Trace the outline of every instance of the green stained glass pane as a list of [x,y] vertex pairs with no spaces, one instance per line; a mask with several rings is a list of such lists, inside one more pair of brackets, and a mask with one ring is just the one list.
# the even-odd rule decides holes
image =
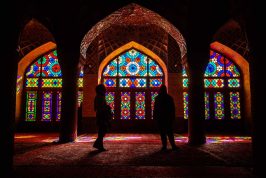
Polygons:
[[188,78],[184,78],[183,81],[183,88],[188,88],[189,81]]
[[188,96],[188,92],[183,92],[183,96],[184,110],[184,119],[188,119],[188,101],[189,97]]
[[37,91],[27,91],[26,94],[26,121],[36,121],[36,112],[37,96]]
[[232,78],[234,79],[228,79],[228,87],[233,88],[239,88],[240,86],[240,79]]
[[204,84],[205,88],[223,88],[224,86],[224,79],[204,79]]

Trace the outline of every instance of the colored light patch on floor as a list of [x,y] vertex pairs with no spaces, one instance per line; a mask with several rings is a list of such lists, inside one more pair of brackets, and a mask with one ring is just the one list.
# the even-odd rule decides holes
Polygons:
[[207,137],[207,143],[235,143],[233,142],[240,143],[250,143],[251,141],[251,137],[247,137],[235,136],[230,137],[226,136],[220,136],[218,137]]
[[[117,142],[124,143],[122,142],[133,143],[159,143],[161,142],[160,138],[158,134],[108,134],[104,139],[105,142]],[[47,143],[58,142],[58,134],[50,134],[52,133],[47,134],[43,133],[45,134],[16,134],[15,137],[15,142],[45,142]],[[209,143],[250,143],[251,141],[251,137],[237,136],[207,136],[206,138],[206,142]],[[94,134],[86,134],[78,136],[76,142],[84,142],[91,143],[95,141],[98,135]],[[187,136],[179,135],[175,135],[175,142],[178,143],[186,143],[188,142],[188,138]]]

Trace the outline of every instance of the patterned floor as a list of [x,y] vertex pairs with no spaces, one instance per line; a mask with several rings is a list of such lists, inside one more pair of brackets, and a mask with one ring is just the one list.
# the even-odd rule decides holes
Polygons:
[[108,134],[105,138],[104,146],[108,151],[100,152],[94,149],[92,146],[97,134],[88,134],[80,135],[75,143],[57,144],[58,134],[53,133],[51,134],[21,133],[15,135],[15,154],[14,159],[15,169],[15,173],[14,177],[39,177],[100,177],[180,177],[184,178],[193,177],[213,177],[217,178],[222,177],[252,177],[252,165],[251,142],[250,137],[232,136],[208,136],[206,145],[195,147],[187,145],[187,135],[175,135],[176,143],[180,149],[179,151],[173,151],[169,148],[164,152],[160,152],[161,144],[159,134]]

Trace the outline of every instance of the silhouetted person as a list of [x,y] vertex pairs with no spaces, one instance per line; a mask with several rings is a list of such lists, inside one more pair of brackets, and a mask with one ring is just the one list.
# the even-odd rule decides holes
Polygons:
[[101,84],[96,87],[96,96],[94,100],[94,109],[96,113],[96,123],[98,127],[98,136],[96,140],[93,145],[93,146],[101,151],[104,151],[105,149],[103,145],[103,139],[108,130],[110,125],[110,121],[112,117],[111,113],[110,106],[107,105],[105,98],[105,94],[106,90],[104,85],[102,84]]
[[178,148],[175,144],[174,136],[172,128],[173,122],[175,118],[175,107],[173,99],[168,93],[167,95],[167,89],[165,85],[162,85],[160,88],[158,96],[155,99],[154,112],[154,118],[157,122],[160,132],[161,139],[162,143],[162,148],[161,150],[163,151],[167,149],[167,135],[173,150],[178,150]]

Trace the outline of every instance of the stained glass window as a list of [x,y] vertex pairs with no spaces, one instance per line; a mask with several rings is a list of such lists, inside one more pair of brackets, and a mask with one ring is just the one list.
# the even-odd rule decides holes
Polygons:
[[43,91],[42,106],[42,121],[51,121],[52,115],[52,92],[48,91],[44,92]]
[[[106,87],[116,87],[117,82],[119,87],[139,88],[148,87],[160,87],[163,82],[162,75],[163,77],[163,72],[160,66],[153,60],[144,54],[140,52],[135,49],[131,49],[126,52],[122,54],[107,64],[103,71],[103,82]],[[146,84],[149,83],[149,86]],[[116,77],[119,76],[119,78]]]
[[[61,68],[57,56],[57,52],[58,51],[54,50],[40,57],[32,64],[26,69],[26,77],[25,81],[26,95],[26,112],[25,116],[27,121],[36,121],[37,119],[43,121],[59,121],[61,116],[61,101],[62,95],[61,91],[62,87],[62,75]],[[77,82],[79,89],[79,93],[82,92],[81,89],[83,86],[83,79],[84,73],[82,68],[79,73],[79,77]],[[79,95],[78,101],[79,103],[82,99],[82,97]],[[37,95],[40,101],[37,102]],[[35,111],[40,109],[40,113]]]
[[121,92],[121,119],[130,119],[130,92]]
[[136,119],[145,119],[145,92],[136,92],[136,106],[135,104],[136,112]]
[[27,96],[26,103],[26,121],[36,121],[36,112],[37,96],[37,91],[28,91],[26,95]]
[[[225,57],[221,54],[211,50],[210,53],[210,58],[204,74],[204,86],[206,90],[204,95],[205,101],[205,119],[207,120],[211,119],[222,120],[226,118],[237,119],[241,119],[240,98],[240,91],[241,84],[240,73],[237,66],[230,60]],[[184,66],[183,68],[182,73],[183,78],[184,98],[184,112],[186,111],[186,107],[188,101],[185,100],[185,94],[188,95],[187,90],[189,81],[187,77],[188,76]],[[225,111],[225,104],[230,104],[230,110],[231,108],[230,117]],[[184,118],[185,118],[188,113],[184,113]]]
[[[224,119],[225,117],[233,119],[237,118],[241,119],[240,112],[240,107],[237,107],[239,100],[240,102],[240,97],[236,93],[240,92],[233,92],[229,90],[238,90],[240,87],[240,73],[236,65],[231,61],[225,57],[223,55],[211,50],[210,53],[210,59],[204,74],[205,78],[204,81],[204,85],[206,89],[214,95],[205,94],[205,105],[206,119],[210,119],[210,104],[208,103],[213,100],[209,97],[213,97],[214,118],[220,120]],[[226,103],[230,103],[231,113],[231,117],[225,115],[224,108]],[[227,92],[230,92],[230,99],[228,96]],[[217,90],[212,90],[216,88]],[[216,91],[218,91],[219,88],[219,92]]]
[[[121,113],[117,113],[116,115],[125,120],[132,119],[141,120],[146,119],[147,116],[152,117],[152,112],[150,107],[146,108],[147,104],[146,102],[153,107],[154,98],[157,94],[158,89],[164,82],[163,78],[164,74],[162,68],[158,64],[158,63],[143,53],[137,50],[132,48],[122,53],[107,64],[103,70],[101,82],[106,86],[107,90],[106,100],[113,108],[115,104],[121,108]],[[122,100],[114,100],[114,96],[120,96]]]
[[240,77],[240,73],[236,65],[232,62],[217,52],[211,51],[210,54],[210,59],[204,74],[205,77],[216,77],[214,78],[221,77]]
[[183,90],[184,90],[183,94],[184,114],[184,119],[188,119],[188,113],[189,113],[188,109],[188,105],[189,95],[187,89],[188,91],[188,85],[189,81],[187,77],[188,77],[185,66],[184,65],[182,69],[183,85]]

